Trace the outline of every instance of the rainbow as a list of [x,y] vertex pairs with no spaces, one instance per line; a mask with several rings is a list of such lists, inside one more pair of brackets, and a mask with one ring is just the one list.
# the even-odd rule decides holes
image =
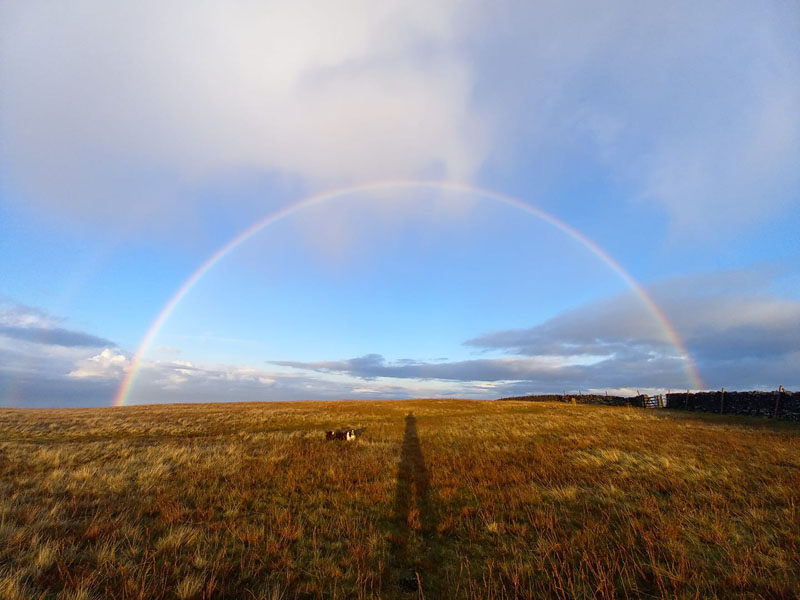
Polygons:
[[121,382],[113,401],[113,406],[124,406],[134,385],[145,354],[174,309],[200,279],[218,262],[237,247],[262,230],[286,217],[318,204],[356,193],[408,188],[423,188],[472,194],[518,208],[552,225],[581,244],[599,258],[625,282],[636,294],[658,323],[664,335],[682,359],[688,378],[695,389],[703,389],[702,380],[681,339],[663,312],[638,282],[614,259],[593,241],[569,225],[537,207],[501,193],[459,183],[405,180],[395,181],[384,181],[347,187],[311,196],[283,208],[263,218],[244,230],[210,256],[177,290],[161,310],[144,335]]

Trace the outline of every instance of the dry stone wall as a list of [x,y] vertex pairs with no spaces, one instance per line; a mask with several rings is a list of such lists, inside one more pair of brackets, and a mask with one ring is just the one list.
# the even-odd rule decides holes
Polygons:
[[510,401],[556,402],[574,403],[577,404],[587,404],[613,406],[635,406],[642,407],[645,396],[630,397],[614,396],[595,394],[582,394],[572,395],[568,394],[564,395],[560,394],[542,394],[540,395],[532,395],[502,398],[499,400]]
[[662,397],[662,406],[656,401],[657,397],[642,395],[631,397],[585,394],[576,395],[548,394],[511,397],[500,399],[507,400],[542,402],[559,402],[613,406],[654,407],[723,414],[767,417],[800,422],[800,393],[782,390],[769,392],[759,391],[720,391],[711,392],[683,393],[669,393]]
[[780,391],[765,392],[761,391],[720,391],[711,392],[685,393],[673,393],[667,394],[667,408],[681,410],[697,411],[721,414],[732,414],[752,416],[760,416],[800,422],[800,392]]

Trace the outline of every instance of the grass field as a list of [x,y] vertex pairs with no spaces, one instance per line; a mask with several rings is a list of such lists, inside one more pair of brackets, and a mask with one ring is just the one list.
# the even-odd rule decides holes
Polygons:
[[[512,598],[713,597],[796,598],[800,589],[800,426],[772,421],[640,409],[529,403],[419,400],[406,402],[289,403],[185,405],[45,411],[0,410],[0,598]],[[325,442],[324,430],[348,426],[368,428],[356,442]]]

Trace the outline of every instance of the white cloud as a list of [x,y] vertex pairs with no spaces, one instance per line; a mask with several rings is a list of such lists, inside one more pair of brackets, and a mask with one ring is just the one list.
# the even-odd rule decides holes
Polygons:
[[9,163],[16,178],[48,205],[71,211],[107,214],[157,208],[173,192],[161,179],[180,185],[242,170],[277,172],[318,184],[436,173],[458,179],[470,179],[486,153],[484,121],[470,104],[473,82],[467,62],[454,50],[454,2],[326,2],[319,0],[272,2],[160,2],[112,3],[88,0],[67,3],[21,2],[6,4],[2,11],[0,69],[3,85],[2,114],[3,160]]
[[390,1],[173,2],[110,3],[94,0],[66,2],[5,2],[0,9],[1,159],[5,174],[21,186],[25,203],[85,218],[175,213],[192,190],[215,178],[244,173],[269,174],[315,188],[383,178],[441,176],[469,181],[488,162],[510,153],[513,166],[544,178],[570,173],[575,155],[595,161],[633,186],[633,195],[661,206],[679,230],[711,230],[745,225],[790,203],[800,181],[800,112],[800,43],[797,12],[790,4],[738,2],[678,2],[645,6],[630,0],[591,5],[584,2],[511,3]]
[[175,347],[167,345],[159,345],[156,349],[157,352],[162,354],[176,356],[181,354],[181,350]]
[[800,177],[800,113],[794,108],[800,104],[800,39],[797,35],[799,14],[793,4],[737,2],[675,2],[643,5],[636,1],[619,0],[595,4],[577,1],[520,4],[506,3],[489,14],[476,10],[476,41],[481,68],[475,76],[495,114],[499,105],[510,118],[500,120],[497,138],[524,152],[532,170],[543,164],[540,177],[552,177],[552,170],[571,171],[575,157],[593,160],[632,187],[634,196],[662,207],[678,231],[723,232],[775,213],[795,199]]
[[87,378],[120,379],[129,367],[129,358],[123,353],[115,349],[105,348],[100,353],[86,359],[78,361],[74,369],[68,373],[68,377],[77,378]]

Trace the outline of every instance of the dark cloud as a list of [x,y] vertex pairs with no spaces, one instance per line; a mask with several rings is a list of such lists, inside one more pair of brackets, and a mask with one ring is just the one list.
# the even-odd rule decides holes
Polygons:
[[535,357],[514,357],[457,361],[445,363],[417,362],[413,364],[388,362],[380,355],[372,354],[361,357],[337,361],[304,362],[292,361],[273,361],[275,365],[325,373],[339,373],[367,380],[383,378],[426,380],[440,380],[460,382],[492,382],[525,381],[544,390],[584,387],[618,387],[622,385],[648,387],[682,384],[685,378],[681,360],[667,357],[639,356],[615,357],[601,360],[593,364],[570,364],[566,360],[561,364]]
[[0,305],[0,406],[44,407],[49,406],[90,406],[108,404],[117,385],[118,378],[111,377],[88,379],[70,376],[81,363],[98,364],[95,357],[119,354],[115,343],[99,336],[62,327],[63,320],[35,307],[12,303],[6,298],[4,303]]
[[[772,296],[737,284],[740,277],[746,278],[746,274],[730,274],[728,286],[721,285],[719,280],[707,286],[700,276],[689,286],[677,281],[674,289],[662,284],[652,292],[682,340],[707,385],[714,387],[772,387],[784,382],[796,387],[800,382],[800,301]],[[596,377],[606,379],[597,367],[607,369],[618,378],[617,385],[629,385],[623,378],[629,366],[637,366],[649,374],[657,358],[676,357],[677,353],[642,304],[629,294],[564,313],[532,328],[494,332],[469,340],[467,345],[486,350],[503,351],[521,355],[551,354],[560,356],[577,355],[606,356],[610,358],[586,369],[587,385],[592,385]],[[653,377],[654,386],[663,376]],[[763,283],[754,289],[769,289]]]
[[85,406],[108,406],[116,391],[117,383],[113,381],[105,381],[72,379],[56,372],[48,373],[39,372],[33,373],[15,373],[0,369],[0,407],[49,408]]
[[107,339],[84,332],[68,329],[61,326],[63,319],[58,318],[37,307],[11,303],[7,300],[0,303],[0,336],[14,340],[39,344],[69,348],[89,348],[116,347],[115,343]]
[[[665,388],[692,387],[685,362],[657,319],[637,296],[630,292],[566,311],[533,327],[490,332],[464,342],[479,352],[499,352],[513,356],[446,362],[403,360],[389,363],[381,355],[371,354],[346,360],[310,362],[279,361],[274,364],[319,372],[340,373],[368,380],[378,378],[431,379],[461,382],[524,382],[525,387],[541,392],[580,388],[661,387]],[[771,388],[781,384],[800,388],[800,301],[753,290],[769,290],[769,281],[746,270],[681,278],[655,286],[650,293],[680,337],[708,387]]]
[[13,339],[41,344],[54,345],[66,347],[80,347],[97,348],[117,345],[115,343],[103,338],[82,332],[60,328],[4,326],[0,326],[0,335]]

